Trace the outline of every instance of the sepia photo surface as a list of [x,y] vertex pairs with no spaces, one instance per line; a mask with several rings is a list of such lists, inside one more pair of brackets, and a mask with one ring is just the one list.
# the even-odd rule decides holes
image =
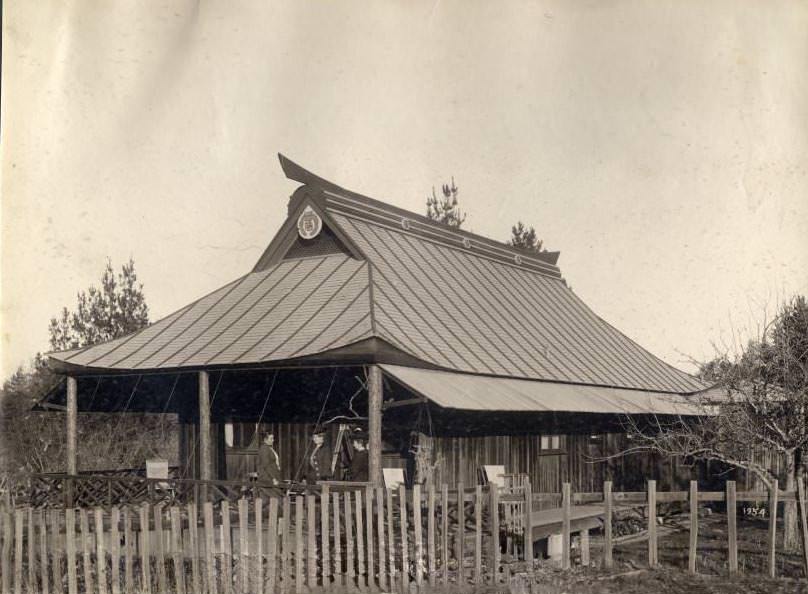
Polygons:
[[[177,0],[151,3],[5,2],[2,21],[0,320],[0,588],[80,592],[295,592],[336,589],[527,592],[551,583],[575,592],[642,591],[702,591],[693,574],[747,580],[749,590],[771,582],[772,593],[808,575],[804,481],[808,453],[808,2],[652,2],[240,2]],[[592,580],[579,580],[581,566],[592,568]]]

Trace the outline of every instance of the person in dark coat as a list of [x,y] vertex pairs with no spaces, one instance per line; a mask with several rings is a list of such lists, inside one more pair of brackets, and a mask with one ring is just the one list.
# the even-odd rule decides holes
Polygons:
[[363,431],[357,429],[352,436],[352,442],[353,454],[349,468],[350,480],[357,482],[367,482],[369,479],[369,454],[367,448],[367,438]]
[[332,460],[333,454],[331,446],[326,442],[326,432],[325,428],[319,427],[312,436],[312,442],[306,463],[306,481],[311,484],[324,480],[331,480],[333,475],[332,470]]
[[257,467],[258,480],[265,483],[269,483],[273,485],[278,485],[281,480],[281,473],[279,456],[274,447],[274,434],[270,432],[265,432],[258,450]]

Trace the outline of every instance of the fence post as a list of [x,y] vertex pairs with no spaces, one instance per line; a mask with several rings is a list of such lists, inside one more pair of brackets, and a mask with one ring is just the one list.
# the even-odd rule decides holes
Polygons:
[[571,527],[571,484],[566,482],[562,484],[562,569],[570,569],[570,564]]
[[728,531],[728,542],[729,550],[728,554],[729,568],[730,575],[735,575],[738,571],[737,527],[736,516],[737,503],[736,498],[736,485],[735,481],[726,481],[726,498]]
[[268,542],[267,549],[268,561],[267,570],[268,574],[267,578],[267,591],[272,594],[275,594],[276,575],[278,546],[278,503],[279,501],[277,497],[270,497],[269,502],[268,531]]
[[407,514],[406,491],[404,484],[400,484],[399,489],[400,526],[402,558],[401,579],[401,587],[409,589],[409,569],[408,548],[407,535],[408,531],[407,524]]
[[[68,580],[68,590],[69,594],[77,594],[78,590],[77,581],[76,553],[75,532],[75,510],[71,508],[65,510],[65,527],[66,549]],[[54,561],[52,569],[55,570],[54,576],[54,590],[61,592],[62,576],[60,570],[59,555],[54,555]],[[58,511],[54,511],[53,519],[55,520],[52,533],[57,540],[60,533],[58,518]]]
[[296,594],[302,594],[304,587],[304,544],[303,533],[304,513],[303,502],[304,500],[302,494],[295,497],[295,590]]
[[802,539],[803,559],[805,576],[808,577],[808,515],[806,511],[806,498],[804,477],[800,477],[797,483],[799,504],[801,533]]
[[423,582],[423,539],[421,509],[421,484],[415,483],[412,489],[413,511],[414,539],[414,560],[415,580],[419,591]]
[[525,493],[524,516],[523,526],[524,528],[524,554],[527,565],[528,572],[532,572],[533,566],[533,555],[532,514],[532,488],[529,478],[525,484]]
[[656,506],[656,480],[647,480],[647,486],[648,508],[648,563],[651,568],[656,567],[658,563],[657,555],[658,547],[657,549]]
[[489,511],[491,522],[491,533],[492,537],[491,544],[491,573],[490,580],[491,584],[498,584],[500,560],[500,541],[499,518],[499,512],[498,489],[496,484],[489,482],[489,492],[490,498],[489,507]]
[[777,509],[778,505],[778,480],[774,479],[770,491],[769,503],[770,517],[769,515],[768,548],[769,574],[772,579],[776,576],[776,522],[778,513]]
[[605,481],[603,486],[604,500],[604,566],[610,569],[613,565],[613,535],[612,531],[613,509],[612,481]]
[[[64,576],[62,573],[62,555],[55,551],[51,561],[51,576],[53,583],[53,594],[61,594],[65,591],[62,587],[62,579]],[[62,522],[60,516],[61,510],[50,510],[51,536],[55,542],[59,540],[59,536],[62,532]],[[45,543],[46,548],[49,543]],[[65,538],[68,536],[65,533]]]
[[464,484],[458,481],[457,488],[457,494],[458,510],[457,517],[458,524],[456,536],[456,555],[458,567],[457,572],[457,581],[458,585],[465,584],[464,552],[465,536],[465,501]]
[[343,583],[341,544],[341,527],[339,518],[340,502],[340,493],[336,491],[331,494],[332,498],[333,524],[334,560],[334,582],[338,589]]
[[320,513],[321,535],[322,565],[321,567],[322,583],[324,589],[329,589],[331,585],[331,571],[329,521],[329,505],[330,495],[328,485],[323,485],[320,495]]
[[447,586],[449,582],[448,571],[449,549],[449,533],[448,510],[449,506],[448,489],[448,484],[443,484],[441,490],[441,535],[442,583]]
[[24,515],[24,509],[18,508],[14,512],[15,530],[15,534],[14,575],[14,590],[15,594],[21,594],[22,590],[22,575],[23,539]]
[[482,573],[482,512],[483,506],[482,489],[481,485],[477,485],[475,492],[475,501],[474,505],[475,513],[475,576],[474,574],[475,586],[479,587],[483,584]]
[[[385,531],[384,527],[385,519],[384,496],[384,487],[376,487],[377,521],[377,527],[378,549],[379,586],[383,591],[387,589],[386,564],[387,563],[386,554]],[[328,557],[324,556],[324,559]]]
[[[28,576],[28,590],[30,594],[36,594],[36,575],[35,571],[36,567],[35,538],[35,529],[33,509],[30,507],[31,503],[29,498],[29,506],[27,510],[27,544]],[[30,478],[28,481],[30,487]]]
[[90,592],[94,591],[94,584],[91,557],[92,548],[91,543],[91,537],[88,520],[87,513],[84,508],[79,508],[79,518],[81,531],[82,547],[82,557],[85,582],[85,591]]
[[221,517],[221,541],[220,546],[221,558],[221,568],[220,572],[222,576],[223,588],[224,594],[232,594],[232,569],[233,565],[232,544],[232,536],[229,501],[223,498],[219,505],[219,509]]
[[427,539],[428,541],[428,577],[430,586],[434,587],[436,584],[436,551],[435,528],[435,494],[434,483],[430,480],[428,491],[427,529],[428,533]]
[[688,569],[691,574],[696,574],[696,568],[697,543],[698,535],[698,482],[693,479],[690,483],[690,524],[689,547],[689,558]]

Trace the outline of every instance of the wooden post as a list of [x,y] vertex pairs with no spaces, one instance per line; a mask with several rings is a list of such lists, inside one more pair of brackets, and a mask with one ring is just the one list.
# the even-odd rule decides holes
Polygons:
[[532,512],[532,490],[530,481],[527,479],[525,486],[524,520],[523,524],[524,530],[524,554],[527,565],[528,572],[531,572],[533,568],[533,555]]
[[[248,533],[249,528],[248,521],[248,502],[246,498],[240,498],[238,501],[238,519],[239,541],[239,562],[238,587],[241,592],[246,592],[249,588],[249,566]],[[227,584],[224,591],[228,593],[232,590],[231,584]],[[223,561],[229,563],[229,559]]]
[[580,532],[580,540],[581,562],[581,566],[588,567],[590,564],[590,544],[589,529],[584,528]]
[[11,524],[11,512],[7,507],[0,505],[0,520],[3,526],[2,539],[2,554],[0,557],[0,572],[1,588],[2,594],[10,594],[11,582],[11,547],[13,539]]
[[322,584],[325,589],[329,589],[331,585],[331,571],[330,548],[329,521],[329,504],[330,494],[327,485],[324,485],[320,495],[320,508],[322,565],[321,566]]
[[304,567],[304,546],[303,531],[304,517],[303,496],[297,495],[295,498],[295,590],[296,594],[300,594],[303,592],[305,580]]
[[134,540],[129,508],[124,506],[122,511],[124,532],[124,576],[125,592],[128,594],[134,594],[135,590],[135,585],[133,567],[133,560]]
[[570,483],[563,483],[562,488],[562,569],[566,570],[570,568],[571,522],[571,487]]
[[167,591],[167,579],[165,559],[163,523],[163,508],[162,504],[157,504],[153,506],[153,515],[155,539],[155,563],[158,582],[158,589],[161,593]]
[[656,480],[648,480],[647,484],[648,510],[648,559],[649,567],[656,567],[658,562],[657,559],[657,539],[656,514],[657,510],[656,499]]
[[232,594],[232,563],[233,563],[230,515],[229,501],[225,499],[220,502],[219,508],[221,516],[221,542],[220,546],[221,552],[221,567],[220,572],[222,576],[223,588],[224,594]]
[[370,365],[368,371],[368,401],[369,459],[368,463],[369,479],[374,486],[382,486],[382,458],[381,454],[382,444],[381,434],[382,420],[383,384],[381,368],[376,365]]
[[604,566],[610,569],[613,565],[613,531],[612,533],[613,508],[612,481],[605,481],[603,486],[604,496]]
[[806,510],[806,503],[805,482],[804,477],[800,477],[797,484],[798,490],[800,521],[803,555],[804,568],[805,576],[808,577],[808,513]]
[[457,485],[457,519],[458,523],[455,543],[457,564],[457,582],[458,586],[465,585],[465,572],[464,561],[465,555],[464,551],[465,539],[465,501],[464,484],[460,481]]
[[441,490],[441,550],[442,572],[442,583],[447,586],[449,582],[449,569],[448,565],[449,559],[449,515],[448,511],[449,507],[448,484],[443,484]]
[[393,495],[392,489],[385,489],[386,499],[386,508],[387,524],[388,528],[387,533],[388,573],[390,582],[389,587],[390,591],[394,590],[396,581],[395,548],[395,541]]
[[306,523],[307,545],[307,557],[306,561],[307,577],[307,584],[309,591],[317,590],[317,556],[316,533],[316,499],[314,495],[307,495],[306,500],[307,516]]
[[208,594],[214,594],[218,593],[217,580],[218,573],[216,569],[215,558],[215,537],[214,514],[213,506],[212,502],[206,501],[203,505],[203,515],[205,538],[206,573],[207,587]]
[[408,542],[407,513],[406,492],[405,487],[402,483],[399,488],[400,529],[402,558],[401,575],[401,584],[402,588],[409,589],[409,573]]
[[435,494],[434,483],[430,481],[428,492],[427,528],[428,564],[428,578],[430,586],[434,587],[436,584],[436,550],[435,527]]
[[191,563],[191,585],[193,592],[198,593],[202,591],[202,582],[199,559],[200,544],[198,533],[198,508],[196,503],[187,503],[187,509]]
[[374,497],[373,488],[369,486],[366,489],[366,495],[364,500],[366,517],[365,525],[366,533],[366,544],[368,584],[369,587],[375,587],[376,582],[375,561],[375,553],[373,523],[373,501]]
[[139,512],[140,544],[141,570],[141,591],[150,594],[152,593],[151,582],[150,547],[149,520],[149,503],[143,503],[140,508]]
[[414,560],[415,580],[419,591],[423,583],[423,545],[421,495],[421,484],[415,483],[412,490],[413,510],[414,540],[414,546],[413,548]]
[[[72,475],[77,475],[77,380],[73,377],[67,376],[67,383],[66,406],[66,462],[67,474]],[[72,508],[72,501],[68,503]]]
[[497,585],[498,581],[501,552],[500,547],[499,513],[498,488],[495,483],[489,483],[490,495],[490,506],[491,528],[492,540],[491,544],[492,548],[491,555],[491,583]]
[[378,553],[378,562],[379,588],[383,591],[387,589],[386,568],[385,532],[384,527],[385,520],[384,495],[384,489],[381,487],[376,487],[377,523]]
[[735,575],[738,571],[737,525],[736,518],[737,501],[736,500],[736,485],[735,481],[726,481],[726,501],[728,529],[728,551],[729,571],[730,575]]
[[340,508],[340,494],[336,491],[331,494],[332,500],[333,526],[334,560],[334,584],[338,589],[343,583],[342,563],[341,526],[339,518]]
[[[40,530],[39,529],[40,541],[40,568],[41,590],[42,594],[49,594],[48,556],[49,555],[47,530],[46,511],[40,510],[38,514]],[[113,594],[119,594],[118,592]],[[56,554],[54,550],[54,555]]]
[[106,555],[104,538],[103,508],[96,508],[94,512],[96,543],[96,561],[98,588],[99,594],[107,594],[106,564]]
[[287,494],[283,499],[281,503],[281,509],[279,522],[280,526],[279,532],[280,534],[280,563],[278,569],[278,578],[280,582],[280,590],[283,594],[289,591],[289,577],[292,571],[289,567],[290,557],[290,537],[289,533],[290,527],[291,503],[290,496]]
[[271,497],[269,501],[269,507],[268,544],[267,548],[268,562],[268,569],[267,591],[271,594],[275,594],[278,542],[277,540],[278,530],[278,497]]
[[346,556],[347,582],[348,588],[352,590],[356,588],[354,561],[353,550],[354,552],[353,533],[353,527],[351,501],[350,491],[344,493],[343,503],[344,505],[344,519],[346,548],[345,552]]
[[[177,594],[185,594],[185,576],[183,554],[181,511],[179,507],[175,506],[170,508],[170,516],[171,536],[172,542],[171,547],[175,585]],[[113,516],[117,510],[113,509]],[[114,590],[112,594],[118,594]]]
[[209,379],[209,375],[207,371],[198,371],[198,410],[199,418],[198,428],[199,436],[199,479],[206,481],[211,480],[212,476],[211,439],[210,412]]
[[694,480],[690,482],[690,526],[689,549],[689,560],[688,569],[691,574],[696,574],[696,561],[698,533],[698,482]]
[[264,552],[263,521],[263,500],[259,497],[254,500],[255,526],[255,532],[256,536],[255,543],[255,570],[253,574],[255,578],[255,583],[252,590],[257,594],[264,594],[264,569],[263,564]]
[[[73,508],[65,510],[65,528],[66,550],[68,581],[68,590],[69,594],[77,594],[78,590],[77,581],[76,552],[75,525],[75,511]],[[54,591],[61,591],[62,576],[60,570],[60,564],[58,561],[59,557],[57,553],[54,557],[53,570]],[[54,512],[53,518],[55,520],[52,532],[55,538],[59,536],[58,512]]]
[[17,508],[14,515],[15,521],[15,541],[14,568],[14,590],[15,594],[21,594],[22,590],[23,574],[22,570],[23,562],[23,533],[25,509]]
[[91,541],[92,537],[90,533],[87,513],[84,508],[79,508],[79,519],[81,532],[82,548],[82,556],[85,585],[85,591],[90,592],[94,591],[94,577],[92,569],[91,553],[93,548]]
[[36,594],[36,575],[35,571],[36,567],[35,540],[35,530],[33,509],[29,507],[27,510],[27,558],[28,588],[29,594]]
[[111,582],[112,594],[120,594],[120,534],[119,530],[120,516],[120,511],[118,507],[112,507],[110,514],[110,524],[111,528],[110,533],[111,574]]
[[482,487],[477,484],[475,492],[475,574],[474,576],[475,584],[478,588],[482,586],[483,582],[482,575],[482,514],[483,508]]
[[776,578],[776,523],[778,514],[777,509],[779,493],[778,492],[779,487],[777,478],[772,483],[769,500],[769,508],[770,514],[769,519],[768,542],[767,544],[768,548],[769,574],[771,578]]
[[359,489],[354,492],[355,498],[355,518],[357,545],[357,579],[360,589],[364,589],[367,584],[365,577],[365,557],[364,534],[364,527],[362,503],[362,493]]
[[[54,594],[61,594],[65,591],[62,587],[62,579],[64,576],[62,573],[62,556],[58,551],[53,551],[52,555],[51,570],[51,576],[53,583],[53,590]],[[59,536],[62,532],[60,512],[56,510],[50,511],[51,523],[51,537],[55,542],[59,540]],[[68,536],[65,533],[65,538]]]

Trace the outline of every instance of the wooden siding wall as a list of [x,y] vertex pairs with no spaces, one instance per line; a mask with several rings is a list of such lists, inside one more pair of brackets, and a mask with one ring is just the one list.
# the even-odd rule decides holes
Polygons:
[[[437,461],[435,477],[437,484],[455,484],[461,481],[467,485],[477,484],[479,467],[488,464],[504,464],[507,473],[528,473],[535,492],[560,492],[562,482],[571,482],[575,491],[593,492],[601,489],[604,480],[612,480],[616,490],[643,490],[647,479],[656,479],[660,489],[685,488],[691,478],[705,478],[703,473],[677,459],[670,459],[649,453],[635,454],[603,460],[605,456],[617,453],[629,445],[624,434],[611,433],[597,436],[583,435],[562,435],[560,450],[541,450],[541,435],[465,437],[436,437],[433,461]],[[234,423],[237,439],[233,449],[224,445],[224,423],[214,423],[215,478],[231,480],[242,479],[255,470],[256,457],[255,451],[242,446],[254,430],[255,423]],[[263,423],[262,428],[273,431],[283,478],[287,480],[301,479],[303,475],[299,470],[304,463],[314,425],[305,423]],[[193,477],[198,476],[192,449],[196,434],[194,424],[182,424],[181,428],[180,471],[182,476]],[[383,467],[413,468],[406,454],[387,451],[383,458]],[[335,444],[338,429],[336,425],[329,428],[328,442]]]

